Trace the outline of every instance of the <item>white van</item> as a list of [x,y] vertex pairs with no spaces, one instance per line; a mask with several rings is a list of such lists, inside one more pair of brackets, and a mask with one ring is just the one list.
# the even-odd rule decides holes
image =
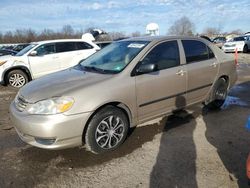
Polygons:
[[81,39],[61,39],[59,40],[55,40],[43,41],[32,43],[14,56],[10,56],[6,59],[0,59],[0,83],[8,85],[17,88],[21,87],[30,81],[39,77],[74,66],[81,60],[86,58],[94,53],[100,49],[97,45],[90,41],[86,41]]

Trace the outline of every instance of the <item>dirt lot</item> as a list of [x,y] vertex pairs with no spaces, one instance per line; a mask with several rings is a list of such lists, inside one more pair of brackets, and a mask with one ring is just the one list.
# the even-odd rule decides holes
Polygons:
[[102,155],[94,155],[88,152],[83,148],[77,148],[58,151],[49,151],[29,146],[22,142],[18,137],[10,121],[8,113],[8,107],[16,92],[17,91],[4,87],[0,87],[0,187],[153,187],[189,187],[193,188],[198,187],[206,188],[229,187],[247,187],[247,183],[245,175],[245,162],[248,152],[250,152],[250,133],[245,130],[246,121],[250,113],[250,54],[240,54],[240,64],[238,67],[239,79],[238,84],[233,87],[222,110],[218,111],[209,111],[201,106],[195,106],[180,114],[164,118],[157,123],[149,123],[132,130],[129,137],[122,146],[116,151]]

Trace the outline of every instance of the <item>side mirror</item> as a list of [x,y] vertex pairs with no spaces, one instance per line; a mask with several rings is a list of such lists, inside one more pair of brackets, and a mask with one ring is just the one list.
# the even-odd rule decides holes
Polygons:
[[31,56],[37,56],[37,51],[33,51],[28,55]]
[[140,74],[149,73],[155,71],[156,67],[156,65],[154,64],[142,64],[137,68],[136,72]]

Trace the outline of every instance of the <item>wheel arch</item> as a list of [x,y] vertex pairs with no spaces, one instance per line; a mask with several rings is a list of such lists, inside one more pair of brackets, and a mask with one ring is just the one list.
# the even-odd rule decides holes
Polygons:
[[102,109],[108,106],[112,106],[118,108],[123,111],[126,116],[128,119],[129,123],[129,127],[132,127],[133,125],[132,118],[132,114],[128,106],[121,102],[115,101],[116,102],[112,102],[106,103],[97,108],[89,117],[84,127],[84,129],[82,135],[82,142],[85,143],[85,136],[89,123],[95,114]]
[[31,81],[32,79],[31,73],[30,72],[28,68],[24,66],[15,66],[13,67],[12,67],[4,71],[3,76],[3,80],[5,85],[9,84],[8,83],[7,76],[10,71],[16,70],[20,70],[27,74],[28,78],[28,81]]

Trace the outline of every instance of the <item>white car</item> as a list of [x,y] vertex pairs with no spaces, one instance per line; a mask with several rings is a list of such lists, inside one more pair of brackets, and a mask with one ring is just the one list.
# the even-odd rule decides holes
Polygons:
[[238,36],[240,37],[236,37],[231,40],[227,42],[223,45],[222,50],[225,52],[235,52],[237,50],[238,52],[242,52],[247,53],[250,48],[250,36]]
[[11,86],[17,88],[21,87],[31,80],[38,78],[45,75],[71,67],[77,64],[81,60],[86,58],[94,53],[101,48],[97,46],[97,45],[90,41],[79,39],[63,39],[59,40],[55,40],[43,41],[32,43],[14,56],[10,56],[0,59],[0,83]]

